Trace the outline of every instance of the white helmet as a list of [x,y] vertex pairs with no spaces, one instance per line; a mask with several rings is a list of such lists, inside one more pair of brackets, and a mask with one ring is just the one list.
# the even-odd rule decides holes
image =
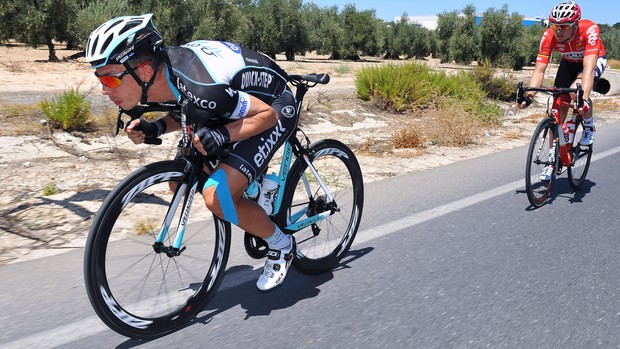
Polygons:
[[551,11],[549,17],[549,21],[552,23],[575,23],[581,19],[581,10],[579,6],[575,2],[571,1],[565,1],[556,5]]
[[92,32],[88,39],[86,47],[86,60],[91,64],[93,68],[98,68],[110,64],[119,64],[123,63],[136,54],[143,53],[159,53],[163,44],[163,40],[162,36],[154,26],[152,20],[153,14],[145,14],[138,16],[125,16],[112,19],[104,23]]

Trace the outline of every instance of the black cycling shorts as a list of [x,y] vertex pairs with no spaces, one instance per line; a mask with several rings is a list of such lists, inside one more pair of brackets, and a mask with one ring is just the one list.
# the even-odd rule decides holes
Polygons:
[[245,140],[233,143],[229,156],[220,160],[219,162],[229,165],[245,175],[250,183],[267,169],[269,163],[275,153],[293,133],[297,127],[298,117],[294,95],[288,87],[284,92],[277,97],[271,105],[278,114],[278,124],[274,127],[265,131],[258,135],[249,138]]
[[[555,87],[570,88],[577,78],[579,78],[583,71],[583,62],[571,62],[561,59],[556,76],[554,84]],[[606,63],[606,57],[598,57],[597,64],[594,73],[594,84],[598,80],[603,73],[605,69]]]

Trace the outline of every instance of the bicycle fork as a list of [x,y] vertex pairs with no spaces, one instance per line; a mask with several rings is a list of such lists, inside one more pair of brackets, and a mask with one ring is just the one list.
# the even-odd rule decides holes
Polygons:
[[[154,251],[157,253],[164,253],[169,257],[177,257],[185,250],[185,246],[181,247],[185,231],[186,231],[188,218],[190,213],[193,200],[197,188],[198,182],[197,180],[191,187],[185,183],[180,184],[176,190],[171,204],[169,207],[159,233],[153,246]],[[179,220],[176,237],[172,246],[165,246],[164,242],[172,224],[173,219],[182,197],[185,198]]]
[[[184,251],[186,247],[181,247],[195,193],[198,185],[198,173],[201,168],[198,164],[186,160],[184,172],[190,174],[191,182],[191,187],[185,182],[178,184],[175,191],[172,202],[169,207],[157,237],[152,247],[156,253],[164,253],[170,258],[178,256]],[[180,122],[183,135],[180,146],[181,154],[186,155],[192,151],[196,151],[190,148],[190,138],[189,129],[187,123],[187,106],[188,102],[186,99],[181,106],[181,118]],[[172,246],[165,246],[164,243],[168,233],[181,199],[185,198],[179,220],[176,237]]]

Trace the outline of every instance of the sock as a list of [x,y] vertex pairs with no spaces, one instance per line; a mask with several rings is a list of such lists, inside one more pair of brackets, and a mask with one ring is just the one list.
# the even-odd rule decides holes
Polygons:
[[583,119],[583,125],[589,127],[594,127],[594,117],[592,117],[588,119]]
[[264,239],[267,243],[270,249],[281,250],[289,247],[291,243],[291,240],[289,235],[283,233],[277,225],[274,232],[271,236]]

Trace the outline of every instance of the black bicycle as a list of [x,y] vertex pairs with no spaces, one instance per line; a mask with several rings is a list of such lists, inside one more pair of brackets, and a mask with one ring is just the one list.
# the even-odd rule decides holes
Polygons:
[[[192,207],[204,159],[189,142],[198,125],[190,123],[182,107],[179,116],[183,132],[179,145],[181,158],[149,164],[137,170],[121,181],[107,197],[95,217],[87,239],[84,260],[85,285],[91,305],[104,323],[118,333],[133,338],[150,339],[173,332],[195,316],[214,296],[223,279],[231,243],[231,224],[211,214],[202,202]],[[333,139],[324,139],[313,144],[299,128],[284,145],[279,171],[279,186],[273,208],[272,220],[288,234],[295,234],[298,249],[292,265],[302,272],[316,274],[330,270],[346,255],[356,235],[361,220],[364,198],[364,188],[361,170],[355,155],[345,144]],[[329,81],[328,74],[289,75],[290,83],[296,87],[297,113],[300,113],[302,100],[309,88]],[[245,232],[244,243],[247,253],[254,258],[264,258],[267,252],[266,242]]]

